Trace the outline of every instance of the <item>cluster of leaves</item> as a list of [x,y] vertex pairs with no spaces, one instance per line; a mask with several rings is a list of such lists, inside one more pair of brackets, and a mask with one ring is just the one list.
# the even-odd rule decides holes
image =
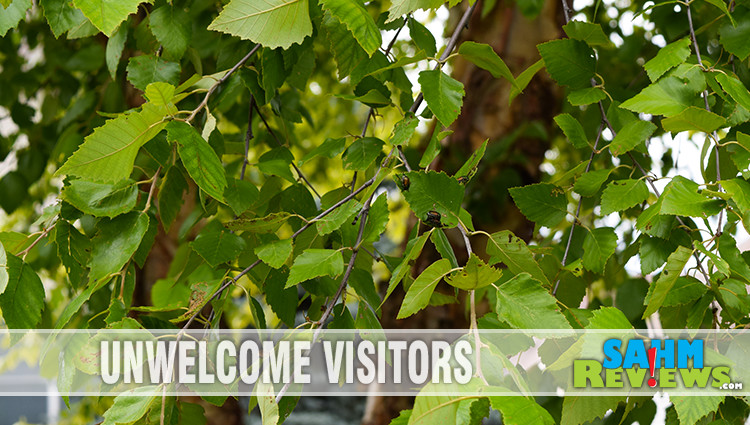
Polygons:
[[[3,75],[15,83],[0,95],[14,121],[37,146],[17,152],[18,168],[0,179],[0,205],[8,214],[54,192],[57,199],[38,216],[35,233],[0,232],[0,310],[8,328],[178,328],[198,321],[208,326],[319,326],[379,329],[384,305],[400,284],[406,293],[397,315],[403,320],[426,308],[466,300],[474,328],[616,329],[646,326],[645,319],[658,313],[664,328],[745,326],[750,314],[750,259],[736,247],[737,226],[750,230],[750,150],[748,73],[750,5],[697,0],[674,11],[686,19],[678,28],[664,26],[668,44],[643,65],[648,80],[612,88],[607,80],[620,52],[600,24],[573,20],[563,27],[566,37],[538,45],[541,60],[516,76],[489,45],[467,41],[455,47],[454,38],[439,52],[435,36],[411,15],[415,10],[441,7],[443,0],[393,0],[389,3],[342,0],[231,1],[218,11],[213,2],[198,0],[141,5],[139,1],[43,0],[33,9],[30,0],[3,0],[0,21]],[[562,172],[541,183],[510,189],[510,196],[526,218],[545,231],[531,245],[507,230],[490,234],[475,228],[463,198],[489,145],[485,142],[454,174],[430,169],[462,108],[465,89],[444,67],[455,54],[511,85],[511,102],[543,68],[566,91],[567,111],[554,118],[566,140],[555,148],[567,152]],[[563,401],[508,397],[481,397],[481,392],[503,382],[474,380],[478,397],[422,396],[393,423],[478,423],[493,408],[501,412],[505,423],[582,423],[615,411],[607,420],[643,420],[655,412],[652,400],[634,397],[565,397]],[[147,387],[143,397],[118,397],[104,415],[105,423],[183,423],[200,418],[198,406],[161,396],[158,388]],[[699,163],[702,182],[675,175],[664,185],[651,174],[648,141],[685,132],[705,138]],[[719,397],[701,399],[675,398],[667,417],[690,425],[720,408],[726,418],[746,414],[745,400]],[[381,255],[383,234],[394,223],[391,179],[421,225],[413,226],[400,257]],[[171,234],[178,243],[166,276],[146,288],[148,304],[133,301],[157,239]],[[312,84],[335,95],[334,103],[365,120],[361,136],[347,136],[342,121],[308,107]],[[256,399],[266,424],[282,422],[296,401],[276,398],[275,389],[262,387]],[[416,151],[418,124],[432,121],[435,128],[413,170],[402,150]],[[321,179],[308,179],[304,173],[336,167],[343,178],[320,196]],[[429,240],[441,257],[413,278],[410,270]],[[22,44],[43,50],[44,63],[28,70],[17,52]],[[37,271],[64,268],[65,284],[46,291]],[[57,382],[63,390],[86,368],[71,360]],[[459,265],[450,232],[463,234],[468,261]],[[410,40],[395,47],[380,34],[409,28]],[[495,346],[483,348],[491,364],[507,365],[507,353]],[[642,274],[654,279],[630,278],[624,264],[637,256]],[[421,93],[417,98],[406,71],[425,64],[418,77]],[[649,8],[652,20],[674,18],[664,15],[666,1]],[[477,302],[488,302],[491,312],[477,320],[475,314]],[[470,1],[456,31],[460,31],[477,6]],[[388,128],[367,128],[376,110]],[[523,14],[539,14],[543,2],[528,2]],[[705,23],[696,36],[689,8]],[[373,277],[375,269],[389,277],[380,290]],[[619,214],[618,227],[603,226],[605,216]],[[479,256],[470,246],[481,239],[487,243]],[[62,189],[54,189],[50,171],[62,180]],[[719,42],[701,56],[705,40]],[[27,187],[43,179],[36,194]],[[588,288],[588,308],[579,308]],[[225,399],[204,397],[219,406]],[[15,144],[3,141],[4,154]]]

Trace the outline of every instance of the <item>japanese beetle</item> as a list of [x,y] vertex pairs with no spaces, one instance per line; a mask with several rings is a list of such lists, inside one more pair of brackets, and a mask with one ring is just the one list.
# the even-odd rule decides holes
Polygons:
[[409,189],[410,185],[410,181],[408,177],[404,174],[401,174],[396,176],[397,177],[396,182],[399,188],[403,191],[405,191]]
[[432,210],[427,213],[425,218],[424,223],[432,227],[442,227],[441,219],[441,215],[439,212]]

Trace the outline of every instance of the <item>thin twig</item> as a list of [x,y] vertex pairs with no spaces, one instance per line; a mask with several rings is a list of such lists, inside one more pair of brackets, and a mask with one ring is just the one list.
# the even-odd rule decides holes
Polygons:
[[250,98],[250,102],[248,116],[248,128],[245,135],[244,144],[244,155],[243,164],[241,169],[240,180],[244,180],[247,165],[249,164],[248,158],[249,152],[249,146],[250,140],[254,138],[252,127],[253,113],[255,102],[255,98],[251,93]]
[[210,97],[219,86],[223,83],[258,51],[261,46],[260,44],[256,44],[251,51],[240,60],[215,83],[211,87],[201,102],[191,113],[187,118],[186,121],[192,121],[195,117],[208,103]]
[[[469,290],[470,306],[470,328],[474,338],[475,351],[476,375],[486,384],[488,384],[481,370],[481,348],[486,345],[481,343],[478,326],[476,308],[476,297],[475,290]],[[464,240],[469,259],[473,253],[472,247],[467,230],[462,222],[459,222],[458,228]]]
[[[258,103],[254,103],[255,110],[256,110],[265,127],[279,147],[284,146],[273,131],[261,112],[257,104]],[[316,190],[311,183],[293,161],[292,161],[291,165],[297,173],[298,177],[303,180],[303,181],[312,191],[319,199],[321,198],[320,194]]]
[[159,166],[153,176],[148,196],[145,207],[144,208],[143,213],[147,213],[149,211],[151,204],[152,199],[154,194],[158,179],[160,171],[161,171],[161,166]]
[[[583,195],[579,199],[574,220],[572,224],[568,239],[561,263],[563,267],[566,265],[567,258],[570,249],[574,231],[579,218],[583,200]],[[600,124],[594,146],[590,154],[588,163],[583,174],[589,173],[593,159],[596,154],[604,126],[603,120]],[[556,294],[561,278],[558,278],[554,286],[552,293],[553,297]]]
[[[313,345],[316,343],[320,334],[324,328],[325,322],[331,314],[338,300],[344,292],[354,267],[355,262],[363,239],[366,222],[371,202],[374,196],[374,191],[364,204],[362,216],[360,223],[358,235],[352,250],[352,254],[338,290],[322,315],[317,322],[317,326],[311,340]],[[280,390],[276,397],[276,401],[278,404],[292,383],[288,382]]]
[[39,236],[28,247],[19,253],[18,252],[18,256],[20,256],[22,260],[26,260],[25,259],[27,255],[33,247],[34,248],[41,240],[41,239],[45,238],[49,233],[55,226],[54,224],[43,230]]
[[[444,51],[434,69],[438,69],[443,61],[445,61],[452,52],[458,41],[461,31],[468,23],[469,18],[479,2],[475,2],[472,6],[469,7],[461,18]],[[415,114],[424,98],[421,91],[409,110]]]
[[[694,29],[691,11],[690,2],[686,3],[686,9],[690,33],[698,64],[702,69],[704,68],[699,47]],[[712,134],[715,142],[715,157],[716,177],[719,191],[723,190],[720,181],[721,181],[721,177],[719,151],[719,140],[717,132],[714,130]],[[707,89],[705,89],[702,94],[706,111],[711,112],[708,98],[709,94]],[[720,235],[722,226],[723,216],[724,210],[722,209],[719,214],[716,232],[716,235]]]

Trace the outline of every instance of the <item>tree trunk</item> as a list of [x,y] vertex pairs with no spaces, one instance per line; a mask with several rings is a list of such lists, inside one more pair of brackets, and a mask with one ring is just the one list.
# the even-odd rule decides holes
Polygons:
[[[491,233],[503,229],[508,229],[528,241],[535,226],[524,218],[513,204],[508,194],[507,188],[539,182],[541,176],[540,167],[550,143],[546,137],[527,131],[533,122],[550,133],[562,93],[544,71],[537,74],[521,95],[508,105],[511,86],[508,81],[496,79],[489,73],[462,59],[454,61],[453,77],[462,82],[466,93],[461,114],[451,128],[454,132],[431,169],[454,173],[477,148],[488,138],[488,152],[478,173],[467,186],[466,207],[474,218],[475,227]],[[478,5],[467,30],[462,33],[462,39],[490,44],[516,76],[540,59],[535,45],[561,36],[562,13],[559,2],[547,1],[539,16],[532,20],[523,18],[515,2],[499,0],[493,9],[484,17],[480,15],[482,4]],[[405,320],[395,320],[396,315],[404,296],[403,289],[397,289],[384,306],[382,323],[384,328],[417,328],[426,329],[449,328],[468,328],[466,301],[440,307],[430,307]],[[366,425],[386,425],[403,410],[413,406],[413,397],[392,397],[370,396],[362,422]],[[440,257],[428,244],[412,270],[414,277]],[[458,231],[447,232],[460,263],[466,262],[467,257],[464,242]],[[472,244],[475,252],[483,256],[485,241],[477,238]],[[479,316],[488,311],[488,305],[478,305]],[[455,24],[461,11],[456,10],[452,20]],[[502,150],[503,143],[508,143],[508,147]]]

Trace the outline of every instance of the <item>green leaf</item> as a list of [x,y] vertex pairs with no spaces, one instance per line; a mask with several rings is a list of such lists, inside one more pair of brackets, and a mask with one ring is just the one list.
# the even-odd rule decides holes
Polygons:
[[337,64],[339,78],[342,79],[350,74],[358,64],[368,59],[368,55],[345,26],[331,16],[330,12],[326,12],[323,18],[322,25],[330,45],[330,51],[332,52]]
[[287,222],[293,215],[287,212],[271,213],[265,217],[253,218],[241,218],[226,223],[225,225],[229,230],[236,231],[247,231],[253,233],[272,233],[277,231],[281,225]]
[[418,80],[421,86],[425,101],[432,112],[442,124],[443,126],[447,127],[454,122],[460,113],[464,94],[464,88],[462,83],[452,78],[437,68],[436,70],[425,70],[420,72]]
[[592,46],[606,46],[611,45],[611,42],[604,32],[599,24],[597,24],[573,20],[562,27],[569,38],[583,41]]
[[109,220],[101,220],[98,226],[99,230],[92,242],[92,250],[89,265],[90,269],[89,278],[91,282],[104,278],[121,270],[138,248],[149,227],[149,218],[147,213],[131,212]]
[[554,185],[546,183],[540,183],[521,187],[510,188],[509,191],[516,205],[529,220],[542,226],[553,227],[559,224],[567,216],[567,199],[564,190]]
[[625,125],[617,134],[609,146],[610,151],[614,156],[618,156],[631,150],[632,150],[645,141],[653,134],[657,127],[653,123],[646,121],[636,120]]
[[264,103],[269,102],[276,94],[276,90],[282,86],[284,82],[286,74],[284,68],[284,61],[283,54],[281,49],[272,49],[266,48],[261,51],[259,59],[261,69],[262,85],[265,95]]
[[168,232],[177,216],[183,203],[183,194],[188,188],[182,173],[178,167],[170,167],[162,180],[158,193],[158,205],[159,215],[164,229]]
[[726,120],[722,117],[718,115],[699,107],[691,106],[680,113],[674,116],[662,120],[662,125],[665,131],[676,133],[683,131],[698,131],[708,133],[726,125]]
[[141,0],[74,0],[75,6],[80,9],[83,13],[90,21],[94,25],[102,32],[109,37],[126,18],[131,14],[136,12]]
[[733,274],[742,278],[747,282],[750,282],[750,267],[741,254],[736,245],[736,241],[729,235],[723,233],[719,238],[718,245],[720,257],[726,261],[729,265]]
[[489,400],[493,409],[500,411],[502,415],[503,423],[507,425],[525,425],[529,424],[550,425],[554,425],[555,421],[549,413],[533,399],[515,396],[490,396]]
[[437,54],[436,41],[433,35],[425,26],[412,17],[409,17],[407,25],[409,29],[410,37],[414,41],[418,48],[423,50],[428,56],[434,57]]
[[55,37],[57,38],[65,32],[70,30],[84,22],[89,22],[83,14],[80,9],[75,8],[69,0],[41,0],[40,3],[44,10],[44,14]]
[[387,200],[387,194],[380,194],[371,204],[364,231],[362,240],[364,243],[371,242],[377,242],[380,238],[381,234],[386,230],[389,218],[389,212]]
[[672,116],[678,114],[690,106],[694,106],[696,91],[677,77],[671,76],[667,76],[657,82],[650,85],[635,96],[622,103],[620,107],[628,110],[656,115]]
[[289,273],[289,277],[284,288],[289,288],[301,282],[322,276],[328,276],[334,278],[342,273],[344,269],[343,256],[341,251],[329,249],[307,249],[303,253],[296,257]]
[[565,135],[574,147],[578,149],[588,147],[587,137],[581,124],[569,114],[563,113],[554,118],[555,123],[559,126]]
[[719,213],[723,207],[724,201],[708,198],[704,195],[698,193],[699,189],[699,185],[692,181],[681,176],[675,176],[670,185],[666,187],[662,195],[662,199],[660,214],[678,215],[696,217],[708,217]]
[[708,290],[708,286],[707,286],[695,278],[690,276],[680,276],[676,281],[671,290],[667,294],[662,305],[665,306],[674,306],[682,304],[686,304],[701,298]]
[[515,276],[510,280],[502,284],[497,290],[496,310],[499,318],[515,328],[522,329],[572,329],[558,307],[555,299],[537,280],[532,278],[528,273],[523,272]]
[[186,123],[178,121],[172,121],[167,126],[167,132],[168,140],[177,143],[179,155],[189,175],[202,190],[210,196],[223,202],[223,194],[227,184],[224,169],[219,158],[211,147],[198,133],[193,127]]
[[409,142],[414,134],[419,123],[419,119],[410,112],[407,112],[404,118],[394,125],[393,132],[389,143],[394,146],[399,146],[408,145]]
[[422,272],[415,280],[409,288],[397,316],[397,319],[402,319],[410,316],[425,308],[428,304],[431,296],[435,288],[442,278],[451,271],[450,260],[442,259],[433,263]]
[[258,159],[258,169],[265,174],[281,177],[292,183],[297,182],[291,171],[290,166],[293,162],[294,158],[290,151],[286,147],[280,146],[265,153]]
[[551,41],[538,45],[537,48],[549,73],[555,81],[562,85],[567,85],[574,89],[588,87],[596,69],[596,62],[594,51],[585,42],[571,39],[560,39]]
[[644,67],[651,81],[654,82],[666,72],[678,65],[683,64],[690,54],[690,38],[686,37],[669,44],[659,50],[656,56],[645,63]]
[[382,303],[384,303],[394,290],[399,282],[411,271],[412,263],[420,254],[431,232],[425,232],[417,238],[413,239],[408,242],[404,252],[404,256],[401,262],[393,271]]
[[342,99],[353,101],[358,101],[366,105],[371,107],[376,108],[387,106],[391,104],[390,98],[386,97],[380,90],[373,89],[362,95],[354,95],[340,94],[335,96]]
[[680,424],[689,425],[694,424],[707,415],[717,410],[719,406],[724,400],[725,396],[721,395],[707,395],[698,397],[694,396],[682,396],[677,395],[670,396],[670,400],[674,405]]
[[617,410],[617,405],[626,400],[626,396],[566,396],[563,401],[560,425],[577,425],[592,422],[597,418],[603,418],[606,413],[610,410]]
[[127,68],[127,78],[138,90],[145,90],[150,83],[157,82],[165,82],[176,86],[179,82],[180,72],[180,65],[176,62],[169,62],[159,57],[151,55],[143,55],[135,57],[130,57]]
[[231,178],[227,181],[228,185],[224,192],[225,201],[237,216],[248,210],[259,198],[259,192],[255,185],[248,181]]
[[550,285],[549,281],[524,241],[516,236],[511,231],[505,230],[492,234],[487,243],[486,251],[490,256],[490,264],[497,264],[499,261],[506,265],[513,274],[528,273],[535,279],[546,285]]
[[8,30],[15,28],[26,15],[26,11],[32,6],[32,0],[13,0],[4,10],[0,10],[0,37],[4,37]]
[[730,24],[726,24],[719,29],[719,34],[721,43],[727,51],[735,55],[739,60],[744,61],[750,54],[750,46],[747,41],[750,37],[750,21],[738,18],[738,22],[736,27]]
[[298,163],[299,167],[311,160],[319,156],[322,156],[331,159],[341,154],[346,149],[346,138],[340,138],[334,139],[332,138],[327,138],[322,144],[317,146],[303,157]]
[[[487,138],[479,148],[474,151],[469,158],[454,175],[459,178],[464,177],[471,178],[476,172],[476,170],[485,153],[488,141]],[[463,183],[464,185],[467,183]]]
[[69,203],[84,213],[98,217],[114,217],[129,211],[133,209],[136,204],[138,196],[138,190],[134,181],[127,179],[113,185],[109,184],[91,182],[77,179],[70,181],[69,185],[64,187],[61,193],[61,198]]
[[487,44],[467,41],[460,46],[458,53],[462,55],[463,57],[477,66],[490,72],[496,78],[504,78],[510,82],[516,89],[521,90],[516,83],[516,81],[510,70],[503,60],[499,57],[492,47]]
[[8,272],[7,255],[3,246],[0,242],[0,296],[4,292],[7,286],[9,278]]
[[441,7],[445,2],[445,0],[391,0],[391,5],[388,11],[389,15],[386,23],[393,21],[400,18],[404,15],[411,13],[418,9],[422,9],[426,10]]
[[261,416],[262,425],[277,425],[280,420],[279,407],[276,401],[276,397],[272,383],[264,383],[262,380],[258,380],[256,387],[256,393],[257,395],[259,408]]
[[607,227],[597,227],[588,232],[584,240],[583,247],[584,253],[582,259],[584,267],[589,270],[600,274],[604,272],[604,267],[608,259],[615,252],[618,238],[613,228]]
[[287,260],[291,254],[293,249],[293,244],[291,239],[282,239],[280,240],[272,241],[263,245],[256,247],[254,251],[258,258],[273,268],[281,268]]
[[457,288],[467,290],[475,290],[489,285],[500,279],[502,272],[488,265],[478,257],[472,253],[466,265],[456,273],[446,279],[447,283]]
[[298,301],[297,288],[284,288],[288,279],[289,271],[285,266],[279,269],[272,269],[269,273],[263,284],[264,293],[266,302],[277,316],[290,328],[294,327],[295,323],[295,318]]
[[489,400],[485,397],[480,398],[474,398],[461,400],[458,405],[455,418],[457,423],[468,425],[482,425],[482,420],[489,415],[489,411],[490,405]]
[[676,250],[677,246],[674,242],[668,241],[658,237],[649,237],[644,235],[640,245],[639,253],[641,260],[641,271],[643,275],[650,274],[666,262],[670,254]]
[[601,204],[601,212],[602,216],[616,212],[623,211],[645,201],[649,195],[649,191],[646,184],[643,180],[628,179],[624,180],[616,180],[609,183],[602,193]]
[[732,26],[736,27],[736,23],[737,24],[735,20],[731,14],[724,0],[706,0],[707,2],[708,3],[714,6],[719,9],[722,13],[728,16],[732,25]]
[[442,258],[447,259],[451,262],[451,268],[459,268],[458,262],[453,249],[443,229],[437,229],[430,233],[430,239],[433,244],[435,248]]
[[743,83],[736,78],[736,77],[721,73],[716,75],[716,80],[720,83],[722,87],[736,102],[747,110],[750,110],[750,93]]
[[189,16],[182,8],[171,5],[164,5],[152,11],[149,16],[149,26],[154,36],[164,49],[164,56],[166,59],[177,60],[181,59],[190,44],[192,34],[191,21]]
[[232,0],[222,11],[216,19],[209,25],[208,29],[226,33],[239,37],[244,40],[248,39],[269,48],[275,48],[280,47],[285,49],[296,43],[301,44],[304,38],[312,34],[312,24],[309,16],[307,0],[268,0],[261,2],[253,0]]
[[516,84],[518,88],[514,87],[511,88],[511,92],[509,96],[509,106],[515,98],[527,87],[531,80],[544,66],[544,61],[540,59],[528,68],[521,73],[516,79]]
[[428,171],[412,171],[404,174],[410,181],[409,189],[402,191],[403,196],[418,219],[425,221],[430,212],[434,211],[440,214],[440,225],[447,227],[455,227],[458,222],[458,217],[464,193],[464,187],[455,179],[442,172]]
[[721,273],[726,278],[730,277],[731,272],[730,267],[727,261],[721,258],[715,253],[710,251],[706,248],[702,242],[695,241],[693,247],[710,258],[710,264],[714,265],[720,274]]
[[316,227],[319,235],[324,235],[329,234],[339,229],[343,224],[349,220],[362,208],[362,204],[355,199],[351,199],[338,208],[316,222]]
[[442,147],[440,141],[454,132],[452,131],[440,131],[441,126],[436,126],[431,137],[428,145],[419,163],[420,167],[424,168],[430,165],[434,159],[438,156],[440,152]]
[[155,399],[161,393],[158,386],[148,386],[127,391],[116,397],[111,407],[103,414],[104,418],[103,425],[127,424],[135,422],[144,416]]
[[582,196],[589,197],[595,196],[604,182],[606,182],[610,174],[614,170],[610,169],[590,171],[580,176],[576,181],[573,188],[574,191]]
[[654,313],[660,308],[692,254],[693,251],[680,245],[675,252],[668,257],[667,264],[656,282],[651,284],[649,291],[644,301],[646,308],[642,316],[644,319]]
[[79,148],[63,165],[55,175],[70,175],[77,176],[85,180],[109,183],[115,183],[128,178],[132,170],[138,150],[166,126],[163,118],[177,112],[176,108],[172,105],[158,107],[150,104],[145,104],[140,112],[135,112],[128,114],[123,114],[114,119],[110,119],[88,136]]
[[595,103],[601,101],[607,97],[605,92],[601,88],[597,87],[590,87],[572,91],[568,95],[568,100],[572,106],[576,106],[587,105]]
[[113,80],[116,78],[116,74],[118,67],[127,38],[128,30],[126,25],[121,25],[108,40],[107,43],[105,55],[107,67]]
[[382,151],[384,144],[383,140],[373,137],[363,137],[355,140],[347,149],[344,154],[342,159],[345,169],[357,171],[364,171],[371,165]]
[[380,48],[382,41],[380,31],[365,7],[359,0],[320,0],[323,9],[328,11],[348,28],[352,33],[364,50],[371,56]]
[[226,263],[234,260],[244,250],[246,245],[244,240],[239,236],[234,234],[220,226],[219,222],[213,222],[205,227],[190,245],[211,267],[216,267],[220,264]]
[[9,329],[33,329],[40,322],[45,304],[45,291],[40,279],[31,267],[21,259],[8,253],[4,253],[7,282],[0,294],[0,305],[5,323]]

